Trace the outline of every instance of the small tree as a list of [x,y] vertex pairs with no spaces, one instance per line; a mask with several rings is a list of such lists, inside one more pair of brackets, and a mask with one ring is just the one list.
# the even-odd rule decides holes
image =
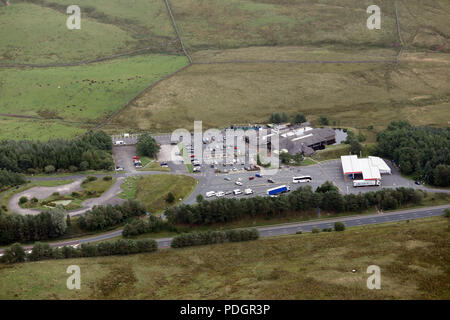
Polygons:
[[199,194],[196,196],[196,199],[197,203],[201,203],[204,199],[203,195]]
[[322,125],[329,125],[329,119],[325,116],[320,116],[319,120],[319,124]]
[[157,153],[158,153],[160,148],[159,146],[153,138],[148,134],[142,134],[139,138],[136,147],[137,154],[140,156],[147,156],[152,158],[156,157]]
[[336,222],[335,221],[334,226],[335,231],[344,231],[345,229],[345,224],[341,222]]
[[25,260],[26,254],[24,249],[19,243],[15,243],[9,248],[8,248],[4,251],[4,255],[2,258],[3,261],[7,263],[15,263],[24,262]]
[[55,171],[55,167],[53,165],[49,165],[44,168],[45,173],[50,174],[50,173],[54,173]]
[[450,209],[445,209],[444,212],[444,217],[449,218],[450,218]]
[[294,124],[299,124],[303,123],[307,121],[306,118],[303,113],[298,113],[294,116],[293,121]]
[[169,192],[167,195],[165,201],[166,199],[166,202],[171,204],[175,201],[175,197],[172,192]]
[[81,171],[85,171],[89,169],[89,163],[86,161],[82,161],[79,166],[80,170]]
[[24,204],[24,203],[28,202],[28,198],[26,196],[22,196],[21,198],[20,196],[19,202],[20,204]]

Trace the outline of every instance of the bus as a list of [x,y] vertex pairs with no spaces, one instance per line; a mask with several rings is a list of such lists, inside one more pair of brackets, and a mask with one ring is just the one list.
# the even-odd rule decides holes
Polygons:
[[293,183],[297,183],[310,182],[312,181],[312,177],[310,176],[301,176],[297,177],[293,177]]

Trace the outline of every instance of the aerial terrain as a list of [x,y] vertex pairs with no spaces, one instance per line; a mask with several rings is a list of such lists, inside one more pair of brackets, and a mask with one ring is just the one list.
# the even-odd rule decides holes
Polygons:
[[[78,0],[75,4],[81,8],[81,29],[71,29],[66,25],[72,0],[0,0],[0,223],[0,257],[9,257],[14,242],[25,251],[23,259],[0,263],[0,299],[450,299],[450,229],[449,224],[450,182],[450,1],[440,0]],[[311,128],[330,128],[345,135],[344,139],[310,155],[291,155],[271,181],[248,172],[245,157],[229,164],[205,166],[198,173],[188,145],[172,143],[170,136],[175,129],[194,130],[194,121],[202,121],[202,130],[267,125],[276,115],[292,119],[302,114]],[[348,176],[342,176],[341,155],[380,156],[392,170],[380,187],[355,188]],[[82,290],[66,289],[66,267],[78,264],[83,271]],[[383,290],[368,290],[366,267],[373,264],[382,266]],[[374,5],[381,9],[381,29],[367,28],[368,7]],[[264,197],[273,184],[291,184],[292,191],[286,196]],[[311,176],[308,186],[292,185],[296,174]],[[253,189],[243,201],[233,190],[240,187]],[[204,241],[188,239],[190,233],[208,233]],[[259,154],[253,168],[263,169]],[[206,194],[215,189],[214,201]],[[222,199],[216,190],[228,191]],[[345,232],[338,232],[343,221]]]

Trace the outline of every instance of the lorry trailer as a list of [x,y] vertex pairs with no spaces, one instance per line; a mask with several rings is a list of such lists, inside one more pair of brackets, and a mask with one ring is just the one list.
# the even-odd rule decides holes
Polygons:
[[381,181],[379,180],[354,180],[353,182],[353,186],[356,187],[373,186],[379,186],[381,185]]
[[281,185],[283,186],[280,186],[273,188],[267,190],[267,194],[270,195],[277,195],[283,193],[288,192],[290,191],[290,187],[285,185]]

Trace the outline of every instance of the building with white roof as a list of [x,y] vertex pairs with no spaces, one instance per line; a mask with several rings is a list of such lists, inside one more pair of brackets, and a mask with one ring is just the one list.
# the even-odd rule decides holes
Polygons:
[[381,180],[381,174],[391,174],[391,170],[384,160],[378,157],[359,158],[355,155],[349,155],[347,156],[341,156],[342,167],[344,175],[350,175],[361,174],[363,180]]

